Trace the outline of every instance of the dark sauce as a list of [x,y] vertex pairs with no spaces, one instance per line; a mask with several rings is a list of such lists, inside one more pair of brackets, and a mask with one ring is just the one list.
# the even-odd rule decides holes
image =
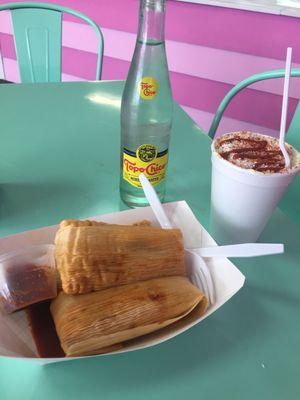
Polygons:
[[17,263],[16,265],[10,265],[5,270],[5,281],[7,289],[7,293],[6,297],[0,296],[0,305],[6,313],[10,313],[38,302],[53,298],[56,296],[56,288],[53,284],[53,269],[45,265],[41,265],[27,264],[21,265]]
[[60,345],[59,339],[57,335],[55,327],[50,311],[50,301],[46,301],[29,306],[26,310],[27,315],[33,338],[38,351],[39,357],[45,358],[60,357],[65,357],[65,354]]
[[219,153],[221,157],[228,161],[231,154],[233,160],[242,159],[247,159],[252,160],[254,164],[251,168],[255,170],[261,172],[269,171],[270,172],[278,172],[285,168],[285,164],[284,160],[283,155],[280,149],[276,150],[277,149],[268,150],[267,148],[268,142],[265,140],[258,140],[249,138],[235,137],[230,138],[219,141],[219,145],[221,146],[227,143],[231,143],[235,141],[241,143],[243,147]]

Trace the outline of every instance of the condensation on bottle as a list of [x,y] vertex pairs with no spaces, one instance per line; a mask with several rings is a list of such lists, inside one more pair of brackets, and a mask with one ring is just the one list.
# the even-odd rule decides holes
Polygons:
[[120,194],[123,201],[132,207],[136,207],[148,205],[138,178],[141,172],[145,174],[157,192],[162,201],[165,193],[165,180],[167,168],[170,134],[171,130],[173,105],[164,40],[165,0],[140,0],[140,9],[139,26],[136,44],[133,57],[123,92],[121,108],[121,155]]

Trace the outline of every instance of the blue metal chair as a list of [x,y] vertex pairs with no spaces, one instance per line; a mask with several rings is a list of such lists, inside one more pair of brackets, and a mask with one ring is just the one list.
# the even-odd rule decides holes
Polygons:
[[[263,80],[278,78],[283,78],[286,72],[283,70],[275,70],[257,74],[250,76],[233,87],[227,94],[221,102],[216,112],[208,133],[211,138],[214,138],[216,132],[223,114],[231,100],[242,90],[250,85]],[[280,208],[293,219],[296,215],[300,216],[300,179],[298,177],[293,184],[292,184],[279,205]],[[288,130],[287,133],[288,142],[300,151],[300,102],[299,102]],[[300,69],[292,69],[291,74],[292,77],[300,77]],[[279,126],[278,131],[279,133]]]
[[62,13],[65,12],[80,18],[92,26],[97,36],[98,42],[98,55],[96,71],[96,80],[101,78],[102,63],[103,55],[103,36],[101,31],[96,23],[86,16],[74,10],[57,5],[45,3],[21,2],[23,3],[11,3],[0,5],[0,11],[10,9],[13,27],[15,45],[19,69],[21,83],[51,82],[57,82],[61,81],[61,48],[62,26]]
[[[270,79],[283,78],[285,73],[285,70],[272,70],[274,71],[269,71],[253,75],[240,82],[231,89],[226,95],[221,102],[216,112],[213,120],[210,127],[208,135],[213,138],[216,132],[219,125],[221,119],[227,107],[231,101],[240,91],[253,84],[257,82]],[[300,77],[300,69],[292,69],[291,74],[292,77]],[[300,118],[300,109],[298,105],[295,115],[295,117],[298,111]]]

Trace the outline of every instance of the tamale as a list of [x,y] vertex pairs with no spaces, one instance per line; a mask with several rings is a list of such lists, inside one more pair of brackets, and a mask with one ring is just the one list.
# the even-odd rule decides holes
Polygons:
[[[84,220],[63,220],[60,224],[60,229],[71,225],[72,226],[80,227],[81,226],[101,226],[105,225],[114,226],[120,226],[117,224],[112,224],[106,223],[102,221]],[[135,222],[131,225],[133,226],[151,226],[151,222],[147,220],[143,220]]]
[[133,226],[123,225],[112,225],[91,221],[75,221],[71,220],[62,222],[55,239],[55,255],[57,268],[61,279],[63,291],[68,294],[82,294],[124,284],[166,276],[185,276],[184,259],[184,252],[182,235],[179,229],[171,229],[165,230],[150,226],[145,223]]
[[165,327],[184,317],[202,302],[201,313],[205,312],[207,305],[207,300],[200,290],[194,286],[184,277],[165,277],[107,289],[87,294],[75,296],[66,294],[62,291],[51,303],[51,311],[61,345],[67,356],[74,356],[98,354],[108,347],[149,333]]

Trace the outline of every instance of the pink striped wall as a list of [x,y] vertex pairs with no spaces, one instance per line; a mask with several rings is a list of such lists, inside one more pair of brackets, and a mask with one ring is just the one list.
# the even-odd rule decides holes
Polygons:
[[[265,14],[172,1],[167,1],[167,12],[166,33],[168,57],[174,96],[201,126],[207,126],[222,98],[232,85],[251,74],[274,68],[282,68],[286,45],[294,46],[294,66],[300,67],[300,46],[298,45],[300,33],[300,20],[296,18]],[[103,29],[105,40],[105,53],[102,79],[125,79],[134,46],[138,15],[138,0],[65,0],[54,2],[79,10],[94,19]],[[233,101],[226,114],[228,123],[222,129],[238,127],[252,127],[273,134],[278,130],[281,101],[282,82],[278,80],[258,84],[244,91]],[[78,24],[75,18],[66,16],[64,24],[63,45],[63,76],[69,79],[93,79],[96,59],[96,41],[92,31],[84,24]],[[17,80],[17,68],[9,14],[1,13],[0,24],[0,40],[2,57],[7,76]],[[292,86],[289,111],[289,120],[300,97],[300,80],[294,80]],[[7,1],[0,0],[0,4]]]

